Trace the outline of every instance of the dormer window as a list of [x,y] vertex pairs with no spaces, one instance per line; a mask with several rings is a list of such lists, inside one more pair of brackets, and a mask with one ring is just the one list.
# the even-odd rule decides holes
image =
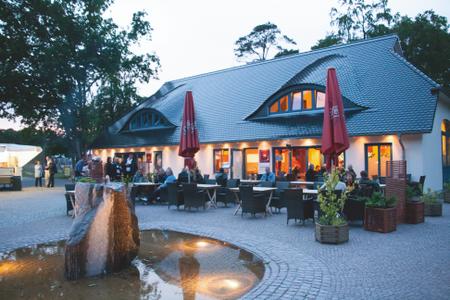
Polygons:
[[288,93],[279,97],[273,102],[269,106],[269,114],[274,114],[290,112],[305,111],[319,109],[323,108],[325,104],[325,93],[314,89],[306,89],[301,91],[295,90]]
[[154,129],[159,129],[171,127],[171,124],[158,112],[150,109],[146,109],[136,113],[130,120],[127,127],[128,131],[136,131]]

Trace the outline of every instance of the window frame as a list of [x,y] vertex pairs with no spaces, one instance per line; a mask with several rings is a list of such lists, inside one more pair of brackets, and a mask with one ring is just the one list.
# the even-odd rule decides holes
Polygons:
[[[319,111],[324,109],[324,107],[317,107],[317,103],[316,98],[318,92],[325,93],[321,88],[315,87],[306,87],[302,88],[292,88],[285,92],[276,96],[275,100],[269,102],[266,106],[267,116],[280,115],[280,114],[293,113],[304,112]],[[304,102],[303,98],[304,94],[304,91],[311,91],[311,98],[312,106],[309,110],[304,108]],[[300,109],[294,110],[293,107],[293,93],[300,93]],[[281,100],[285,97],[287,97],[288,111],[282,111],[281,106]],[[277,104],[278,110],[277,112],[271,112],[271,107],[275,104]]]
[[[128,121],[124,127],[123,131],[128,132],[136,132],[150,130],[156,130],[161,129],[172,128],[173,126],[161,113],[155,110],[151,109],[143,109],[133,114]],[[147,122],[148,126],[144,126]]]
[[381,152],[380,150],[381,146],[390,146],[390,159],[392,162],[393,156],[393,143],[366,143],[365,145],[364,143],[364,148],[365,166],[365,170],[368,174],[368,147],[373,146],[377,146],[378,148],[378,165],[377,176],[380,177],[381,177]]
[[[232,160],[231,156],[232,148],[216,148],[214,149],[213,150],[213,172],[214,174],[218,173],[219,170],[215,168],[215,162],[216,152],[221,151],[228,151],[228,156],[229,158],[228,163],[230,166],[229,168],[224,168],[225,172],[225,173],[229,174],[231,170],[231,159]],[[223,154],[220,155],[223,157]],[[223,165],[223,162],[222,163]],[[219,168],[220,170],[220,167]]]

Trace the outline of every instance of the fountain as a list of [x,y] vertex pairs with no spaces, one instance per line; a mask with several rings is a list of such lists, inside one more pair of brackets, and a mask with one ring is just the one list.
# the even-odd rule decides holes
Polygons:
[[66,243],[65,254],[65,275],[68,280],[75,280],[85,276],[92,276],[114,272],[117,272],[130,266],[131,261],[136,257],[139,249],[139,233],[138,224],[133,205],[128,199],[125,185],[118,183],[101,184],[83,183],[77,183],[75,190],[77,202],[77,215],[74,221]]

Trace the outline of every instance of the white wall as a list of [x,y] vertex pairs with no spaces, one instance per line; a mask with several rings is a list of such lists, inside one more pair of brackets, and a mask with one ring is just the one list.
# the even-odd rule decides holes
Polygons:
[[422,151],[423,163],[423,169],[426,176],[425,184],[425,188],[430,188],[433,190],[438,190],[442,189],[442,165],[441,124],[444,119],[450,120],[450,104],[441,99],[438,102],[433,125],[433,129],[431,133],[423,135]]

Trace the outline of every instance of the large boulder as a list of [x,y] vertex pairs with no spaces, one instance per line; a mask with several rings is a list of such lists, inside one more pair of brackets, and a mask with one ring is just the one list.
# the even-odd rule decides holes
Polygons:
[[74,280],[86,276],[92,276],[119,271],[130,266],[131,261],[136,257],[139,249],[139,234],[138,221],[134,211],[134,207],[128,196],[127,189],[122,183],[97,184],[85,183],[77,183],[75,187],[75,197],[77,216],[74,220],[66,243],[65,256],[65,275],[67,279]]

